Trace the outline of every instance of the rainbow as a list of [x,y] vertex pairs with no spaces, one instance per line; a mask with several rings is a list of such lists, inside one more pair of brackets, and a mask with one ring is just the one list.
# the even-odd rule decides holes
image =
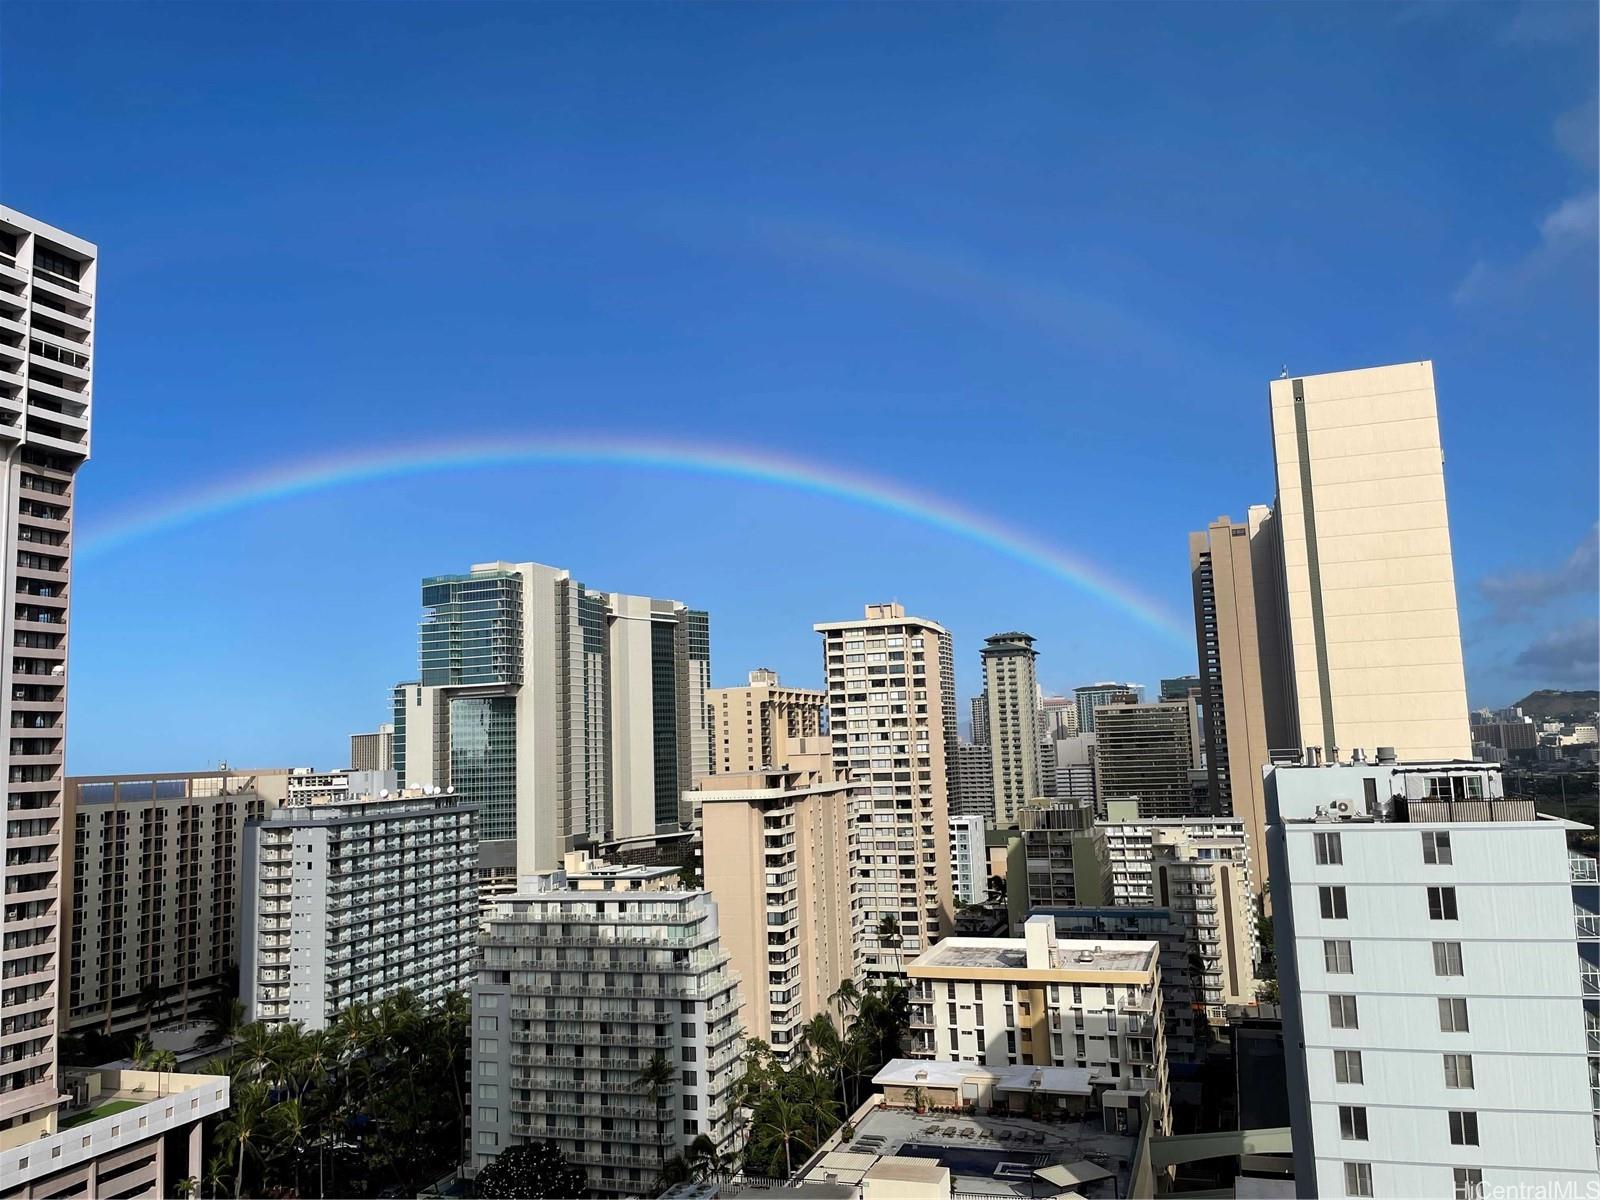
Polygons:
[[712,444],[603,438],[521,437],[434,443],[424,447],[391,447],[276,466],[182,494],[90,527],[76,550],[81,560],[101,556],[136,541],[206,520],[281,500],[380,480],[476,468],[542,464],[631,467],[737,479],[790,488],[847,501],[924,524],[985,547],[1062,580],[1176,642],[1190,644],[1193,628],[1103,569],[991,517],[912,490],[890,480],[840,470],[762,450]]

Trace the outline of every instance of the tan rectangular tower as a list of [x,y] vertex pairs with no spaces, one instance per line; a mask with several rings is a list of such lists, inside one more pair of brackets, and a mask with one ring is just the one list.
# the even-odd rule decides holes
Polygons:
[[1420,362],[1271,381],[1270,396],[1294,693],[1301,745],[1332,752],[1393,746],[1401,759],[1470,759],[1470,735],[1432,362]]

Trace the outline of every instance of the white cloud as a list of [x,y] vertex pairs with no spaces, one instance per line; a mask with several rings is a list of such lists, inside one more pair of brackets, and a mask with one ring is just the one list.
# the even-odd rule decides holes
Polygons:
[[1485,577],[1479,583],[1479,589],[1493,607],[1498,618],[1505,621],[1524,620],[1537,608],[1550,601],[1570,595],[1595,592],[1600,574],[1600,524],[1596,524],[1563,563],[1551,570],[1515,570]]
[[1600,193],[1591,192],[1566,199],[1538,223],[1539,241],[1519,258],[1506,263],[1495,263],[1482,258],[1474,265],[1453,292],[1454,303],[1465,305],[1511,301],[1521,298],[1532,288],[1563,274],[1574,266],[1583,266],[1593,277],[1597,231],[1600,227]]

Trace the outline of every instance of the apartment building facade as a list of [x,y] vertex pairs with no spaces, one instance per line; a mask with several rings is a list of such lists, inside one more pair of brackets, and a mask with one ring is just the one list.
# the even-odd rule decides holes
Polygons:
[[1094,739],[1096,800],[1103,812],[1108,801],[1137,798],[1141,815],[1154,819],[1195,815],[1196,799],[1191,773],[1201,766],[1197,737],[1198,723],[1196,707],[1191,698],[1181,701],[1146,704],[1103,703],[1096,709]]
[[450,787],[479,808],[484,872],[506,877],[554,868],[575,839],[599,841],[648,835],[680,826],[680,795],[711,766],[708,615],[675,601],[592,590],[571,578],[570,572],[539,563],[476,563],[467,574],[438,576],[423,580],[419,679],[395,687],[395,767],[406,786]]
[[1405,762],[1385,760],[1275,767],[1267,780],[1273,904],[1298,1194],[1313,1196],[1583,1195],[1600,1187],[1596,1156],[1600,1127],[1583,1000],[1586,966],[1579,956],[1567,833],[1584,827],[1536,815],[1532,801],[1506,798],[1498,766],[1457,761]]
[[985,843],[986,823],[984,817],[955,815],[948,818],[953,899],[958,904],[978,904],[987,897],[987,874],[988,858]]
[[1255,1003],[1259,986],[1256,967],[1260,959],[1248,834],[1244,823],[1236,818],[1194,818],[1183,820],[1146,820],[1114,804],[1108,820],[1095,824],[1096,841],[1105,881],[1105,903],[1115,906],[1154,906],[1170,909],[1187,931],[1196,965],[1198,992],[1196,1000],[1212,1023],[1225,1022],[1227,1005]]
[[728,1158],[737,1146],[735,1090],[743,1071],[739,981],[720,938],[719,907],[709,891],[681,891],[672,867],[606,867],[574,852],[564,870],[545,875],[495,905],[484,942],[483,960],[473,987],[472,1132],[467,1173],[474,1175],[506,1148],[528,1142],[551,1142],[585,1171],[591,1190],[602,1195],[639,1195],[655,1188],[666,1164],[703,1134]]
[[359,733],[350,735],[350,768],[359,771],[394,771],[394,746],[395,726],[387,723],[379,726],[377,730],[369,733]]
[[1027,912],[1039,906],[1066,906],[1098,903],[1102,897],[1101,864],[1098,857],[1094,826],[1095,811],[1091,803],[1056,801],[1027,807],[1019,813],[1020,834],[1026,871],[1014,879],[1008,878],[1008,888],[1017,888],[1026,895],[1020,911]]
[[816,624],[822,637],[828,687],[830,736],[835,774],[856,785],[852,808],[853,935],[859,977],[899,976],[905,956],[917,955],[953,928],[947,824],[950,780],[957,746],[952,642],[949,633],[934,622],[908,615],[899,604],[867,605],[862,619]]
[[341,1010],[357,1003],[371,1003],[406,988],[427,1004],[472,984],[478,917],[476,808],[454,796],[412,789],[397,796],[350,796],[271,810],[247,824],[243,866],[241,996],[249,1020],[272,1024],[297,1022],[307,1030],[326,1029]]
[[1037,681],[1035,639],[1026,633],[1008,632],[990,636],[981,652],[994,803],[994,818],[1002,825],[1012,825],[1018,809],[1043,795],[1039,759],[1039,690]]
[[64,791],[64,825],[73,835],[64,845],[62,1027],[68,1031],[94,1029],[109,1033],[144,1025],[148,1016],[189,1018],[199,1002],[222,987],[231,988],[242,947],[240,897],[245,824],[287,803],[291,767],[263,770],[68,777]]
[[1328,759],[1340,758],[1338,748],[1393,746],[1402,760],[1469,759],[1471,744],[1433,367],[1423,361],[1358,370],[1274,380],[1268,385],[1278,493],[1275,507],[1287,609],[1291,705],[1301,748],[1318,747]]
[[749,672],[747,686],[709,689],[706,693],[713,751],[711,773],[748,773],[787,763],[796,739],[819,739],[826,730],[826,692],[783,686],[776,671],[762,668]]
[[1074,688],[1074,704],[1078,722],[1078,732],[1084,734],[1096,732],[1096,710],[1106,704],[1139,704],[1142,700],[1143,686],[1136,684],[1105,681]]
[[1137,1131],[1147,1107],[1159,1132],[1170,1129],[1170,1105],[1161,998],[1160,947],[1154,942],[1102,942],[1059,939],[1051,915],[1029,917],[1021,938],[949,938],[917,958],[907,969],[911,1006],[911,1056],[1000,1067],[1023,1065],[1087,1069],[1097,1105],[1104,1111],[1107,1129],[1117,1132]]
[[6,975],[0,997],[0,1130],[53,1131],[60,1082],[57,1071],[59,941],[69,621],[77,472],[90,453],[98,250],[92,243],[0,205],[0,446],[5,454],[0,477],[0,538],[8,602],[0,612],[7,653],[0,711],[9,731],[4,750],[6,813],[0,828],[5,894],[1,932]]
[[702,778],[692,798],[701,813],[704,883],[718,903],[721,943],[743,985],[745,1034],[765,1041],[778,1059],[787,1059],[809,1020],[824,1012],[842,1018],[833,999],[841,983],[854,977],[850,864],[850,783],[833,778],[831,747],[821,738],[788,740],[787,763],[748,773],[722,773]]
[[991,753],[988,744],[957,743],[949,810],[956,815],[978,817],[992,820],[995,814]]

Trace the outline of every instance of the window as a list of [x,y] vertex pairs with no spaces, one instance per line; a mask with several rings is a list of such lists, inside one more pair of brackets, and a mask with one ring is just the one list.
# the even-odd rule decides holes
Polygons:
[[1445,1086],[1451,1089],[1470,1089],[1474,1087],[1474,1079],[1472,1058],[1470,1054],[1460,1054],[1448,1053],[1443,1055]]
[[1424,863],[1431,865],[1449,865],[1453,863],[1450,833],[1442,831],[1423,831],[1421,835]]
[[1454,1145],[1470,1145],[1474,1146],[1479,1145],[1477,1114],[1471,1111],[1449,1111],[1450,1142]]
[[1442,977],[1456,977],[1463,976],[1462,949],[1460,942],[1433,942],[1432,946],[1435,975]]
[[1368,1141],[1367,1115],[1365,1107],[1341,1105],[1339,1109],[1341,1140]]
[[1359,1085],[1364,1082],[1361,1054],[1358,1050],[1334,1050],[1335,1075],[1338,1083]]
[[1317,865],[1342,865],[1342,847],[1339,832],[1319,832],[1314,835],[1316,861]]
[[1325,886],[1318,888],[1321,916],[1326,919],[1347,919],[1348,915],[1346,889],[1341,886]]
[[1347,940],[1331,940],[1324,940],[1325,970],[1331,974],[1348,974],[1353,973],[1351,942]]
[[1453,1168],[1453,1200],[1483,1200],[1484,1190],[1482,1168]]
[[1339,995],[1335,994],[1328,997],[1330,1018],[1330,1023],[1333,1028],[1358,1029],[1357,1004],[1355,995]]
[[1428,895],[1428,905],[1430,920],[1458,920],[1456,889],[1452,887],[1429,887],[1427,891]]
[[1442,1032],[1469,1032],[1467,1001],[1464,997],[1440,997],[1438,1001],[1439,1023]]
[[1373,1197],[1373,1190],[1371,1165],[1366,1163],[1344,1163],[1346,1195],[1353,1197]]

